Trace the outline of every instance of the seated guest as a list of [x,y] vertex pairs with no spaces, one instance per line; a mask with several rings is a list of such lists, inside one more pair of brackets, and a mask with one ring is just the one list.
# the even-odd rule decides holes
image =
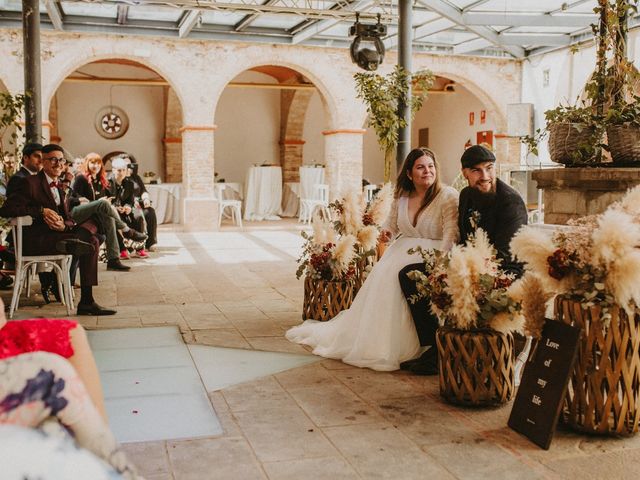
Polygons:
[[[492,151],[482,145],[475,145],[466,149],[461,158],[462,173],[469,185],[460,192],[458,211],[458,226],[460,233],[460,242],[464,243],[479,228],[483,229],[496,250],[503,269],[518,276],[522,275],[522,265],[514,261],[509,250],[510,241],[517,231],[527,223],[527,212],[524,202],[518,192],[496,177],[495,168],[496,158]],[[427,297],[415,303],[408,302],[411,312],[422,346],[431,346],[419,359],[403,362],[400,367],[420,375],[438,375],[438,363],[435,345],[435,334],[439,325],[437,319],[430,309],[430,303]],[[424,270],[424,263],[409,265],[401,270],[399,278],[402,290],[407,299],[417,293],[415,282],[406,275],[413,270]]]
[[94,218],[105,235],[105,241],[107,252],[107,270],[128,271],[130,267],[123,265],[119,259],[120,253],[119,249],[118,230],[122,231],[122,236],[138,241],[145,241],[146,235],[131,228],[121,219],[119,214],[111,205],[111,193],[101,157],[95,153],[90,153],[85,157],[85,161],[74,181],[73,190],[77,204],[71,208],[71,217],[80,224],[90,218]]
[[[4,433],[7,425],[37,428],[54,418],[76,441],[78,446],[86,449],[109,464],[114,470],[128,479],[140,478],[118,445],[109,427],[103,412],[99,412],[89,390],[76,368],[62,356],[44,351],[36,351],[28,353],[22,353],[0,360],[0,427]],[[26,476],[5,478],[45,478],[46,468],[37,472],[31,470],[32,464],[15,465],[20,461],[13,457],[11,462],[3,464],[5,476],[7,467],[15,468],[19,466],[26,470],[22,471]],[[37,466],[42,459],[42,452],[38,450],[38,455],[33,458]],[[20,321],[10,323],[30,323],[34,321]],[[81,478],[99,478],[92,476],[85,476]],[[35,476],[26,475],[29,472],[33,472]],[[58,449],[58,455],[64,454]],[[45,430],[50,431],[49,424]],[[29,445],[21,445],[23,449]]]
[[98,284],[97,268],[99,244],[96,224],[90,220],[77,224],[70,215],[64,193],[59,187],[58,180],[65,162],[62,147],[54,144],[43,146],[43,168],[41,172],[26,178],[8,198],[0,209],[0,216],[13,217],[29,215],[33,217],[33,225],[24,228],[23,248],[26,255],[44,255],[60,253],[70,253],[79,257],[81,284],[81,295],[77,309],[77,315],[115,315],[115,310],[106,309],[97,304],[93,297],[93,286]]
[[128,156],[129,162],[129,177],[135,183],[134,194],[139,207],[142,208],[147,227],[147,232],[148,237],[145,244],[147,250],[152,250],[157,241],[157,219],[156,212],[151,203],[149,195],[142,179],[139,174],[138,170],[139,166],[135,158],[129,154]]
[[[121,219],[131,228],[140,232],[146,233],[146,224],[144,215],[141,209],[136,207],[135,192],[135,183],[127,176],[128,170],[128,162],[120,156],[112,162],[112,172],[109,180],[110,184],[109,189],[113,196],[112,202],[119,214]],[[120,240],[120,258],[129,258],[128,252],[124,245],[124,241]],[[136,250],[138,256],[144,258],[148,256],[143,246]]]

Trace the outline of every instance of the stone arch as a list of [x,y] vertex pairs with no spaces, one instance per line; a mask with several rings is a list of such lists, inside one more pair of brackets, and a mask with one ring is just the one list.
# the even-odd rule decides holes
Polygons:
[[244,72],[251,69],[267,65],[279,67],[284,67],[296,71],[309,79],[318,91],[328,118],[329,128],[333,128],[339,116],[338,109],[338,103],[334,96],[328,82],[323,78],[323,74],[319,72],[318,73],[302,64],[295,63],[281,58],[273,57],[275,58],[263,58],[259,61],[254,61],[236,62],[235,68],[226,70],[227,75],[216,84],[214,113],[223,90],[235,77]]
[[43,98],[50,99],[42,106],[47,109],[43,116],[46,125],[48,124],[51,141],[57,142],[61,141],[58,130],[58,120],[57,95],[66,79],[75,72],[86,66],[108,61],[119,63],[126,67],[147,69],[162,79],[167,85],[162,87],[162,96],[153,100],[153,105],[159,105],[162,101],[163,125],[157,125],[156,133],[162,135],[162,146],[158,145],[151,152],[156,161],[151,163],[156,166],[148,170],[160,172],[160,177],[166,182],[178,183],[182,181],[182,144],[180,128],[184,125],[185,111],[180,93],[176,88],[175,82],[165,76],[162,70],[153,63],[135,56],[114,54],[108,55],[96,55],[73,62],[68,62],[58,71],[55,79],[47,85],[47,95],[43,94]]

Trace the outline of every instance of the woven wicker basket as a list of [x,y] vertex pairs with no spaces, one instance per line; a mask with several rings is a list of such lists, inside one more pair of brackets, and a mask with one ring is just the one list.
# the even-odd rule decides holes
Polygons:
[[356,267],[355,273],[353,281],[353,297],[354,299],[359,290],[362,286],[368,274],[366,270],[369,266],[373,267],[377,261],[376,256],[369,256],[357,262]]
[[640,162],[640,127],[628,124],[621,125],[611,125],[607,127],[607,136],[612,158],[615,163],[629,163]]
[[515,390],[514,375],[514,356],[513,349],[514,341],[511,334],[504,334],[491,330],[464,331],[446,327],[438,329],[436,339],[440,364],[439,372],[440,394],[448,401],[455,404],[470,406],[479,406],[503,404],[512,398]]
[[302,319],[311,319],[322,321],[327,321],[334,317],[341,311],[349,308],[352,302],[353,296],[353,281],[331,281],[317,280],[307,276],[304,283],[304,298]]
[[578,164],[587,162],[593,156],[595,145],[599,141],[595,138],[595,129],[591,128],[583,127],[578,124],[564,123],[560,123],[551,125],[549,132],[549,150],[551,161],[567,165]]
[[609,327],[605,332],[601,321],[602,311],[601,306],[592,306],[583,310],[581,302],[558,296],[555,302],[556,320],[581,327],[583,331],[578,350],[578,355],[566,395],[562,420],[573,428],[583,432],[599,434],[631,435],[637,432],[640,418],[640,315],[630,318],[620,307],[613,307],[610,311],[612,317]]

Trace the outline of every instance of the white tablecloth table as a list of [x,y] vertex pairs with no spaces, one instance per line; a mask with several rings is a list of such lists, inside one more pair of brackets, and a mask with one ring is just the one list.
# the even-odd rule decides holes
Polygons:
[[181,196],[181,184],[177,183],[166,183],[164,184],[146,184],[145,186],[148,192],[153,207],[155,208],[158,224],[169,223],[174,223],[179,224],[181,221],[182,201]]
[[249,168],[245,185],[245,190],[244,197],[245,201],[244,208],[244,220],[279,220],[282,212],[282,169],[278,166],[255,166]]
[[283,188],[282,211],[282,216],[287,217],[294,217],[298,216],[298,213],[300,201],[300,182],[285,182]]
[[316,193],[314,190],[314,185],[324,183],[324,175],[325,171],[323,167],[301,166],[299,169],[300,181],[300,188],[299,197],[302,199],[316,199]]

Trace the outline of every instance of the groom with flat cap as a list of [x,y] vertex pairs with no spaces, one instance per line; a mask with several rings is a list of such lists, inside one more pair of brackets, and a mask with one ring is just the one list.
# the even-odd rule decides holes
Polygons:
[[[492,151],[482,145],[475,145],[465,150],[461,158],[462,173],[469,185],[460,192],[458,211],[458,225],[460,233],[460,243],[465,243],[467,239],[475,233],[476,229],[481,228],[486,232],[490,242],[496,250],[503,269],[518,276],[522,275],[522,265],[514,261],[509,250],[509,245],[516,232],[527,223],[527,212],[525,204],[518,192],[496,177],[495,168],[496,158]],[[430,311],[430,302],[427,297],[415,303],[408,302],[421,345],[430,347],[423,355],[416,359],[401,363],[401,368],[419,375],[438,375],[438,361],[435,340],[436,331],[439,325],[438,318]],[[415,281],[408,278],[407,273],[413,270],[424,270],[424,263],[408,265],[400,271],[399,278],[402,290],[407,299],[417,293]]]

